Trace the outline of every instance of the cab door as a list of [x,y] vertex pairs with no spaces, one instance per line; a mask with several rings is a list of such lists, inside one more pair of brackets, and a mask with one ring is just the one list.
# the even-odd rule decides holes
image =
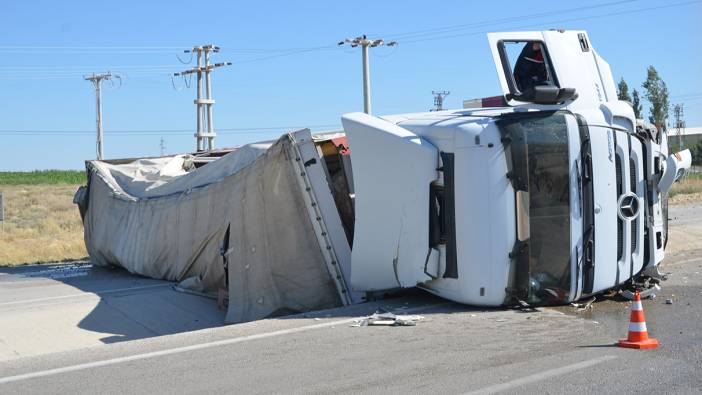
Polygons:
[[[399,126],[385,120],[362,113],[352,113],[342,116],[342,123],[349,142],[355,195],[355,225],[351,264],[351,282],[353,290],[370,291],[406,287],[412,287],[431,279],[425,272],[426,265],[436,266],[437,262],[429,262],[429,229],[430,185],[437,177],[438,149],[424,139]],[[434,253],[431,259],[438,259]]]
[[[514,66],[521,50],[523,46],[530,42],[544,42],[544,38],[542,32],[510,32],[506,33],[488,33],[488,39],[502,92],[506,96],[514,93],[519,90],[515,85],[513,74]],[[509,47],[516,46],[513,48]]]
[[[524,104],[525,102],[564,106],[572,110],[597,107],[602,103],[617,100],[615,88],[609,65],[603,60],[591,46],[586,31],[549,30],[541,32],[488,33],[488,38],[501,88],[510,105]],[[549,103],[539,102],[537,94],[537,99],[520,101],[513,98],[520,95],[519,79],[514,78],[518,60],[525,52],[526,46],[538,43],[541,48],[539,58],[531,60],[543,62],[542,67],[546,70],[547,78],[539,81],[539,85],[548,85],[560,91],[557,99]],[[566,94],[567,90],[574,91],[574,95]]]

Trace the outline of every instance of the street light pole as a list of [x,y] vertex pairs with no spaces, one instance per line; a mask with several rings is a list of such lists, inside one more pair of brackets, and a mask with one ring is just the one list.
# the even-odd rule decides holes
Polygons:
[[363,85],[364,107],[364,112],[367,114],[371,114],[370,85],[370,76],[368,54],[368,45],[362,45],[362,51]]
[[370,81],[369,58],[368,49],[383,45],[392,46],[397,45],[397,42],[393,41],[386,43],[382,39],[370,40],[364,35],[354,38],[356,39],[346,39],[338,43],[338,45],[348,44],[353,48],[361,45],[362,55],[363,85],[364,109],[365,114],[371,114],[371,96]]

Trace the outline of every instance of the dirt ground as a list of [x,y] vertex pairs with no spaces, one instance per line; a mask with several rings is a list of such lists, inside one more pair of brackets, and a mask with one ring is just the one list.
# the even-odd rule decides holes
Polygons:
[[702,173],[691,173],[681,180],[673,184],[670,194],[671,198],[686,196],[687,201],[696,197],[698,201],[701,195],[702,197]]
[[5,207],[5,221],[0,232],[0,266],[79,259],[87,256],[83,238],[83,228],[77,206],[72,203],[73,196],[79,185],[1,185],[0,190],[4,195]]
[[702,192],[695,193],[683,194],[678,194],[672,197],[669,202],[671,204],[679,204],[697,202],[702,202]]

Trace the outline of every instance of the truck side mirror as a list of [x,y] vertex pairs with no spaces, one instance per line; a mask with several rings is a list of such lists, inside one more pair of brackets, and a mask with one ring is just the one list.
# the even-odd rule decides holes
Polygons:
[[516,94],[506,94],[506,100],[514,100],[539,104],[555,104],[563,102],[567,100],[575,100],[578,96],[576,90],[573,88],[561,88],[551,85],[538,85]]
[[657,186],[662,194],[668,193],[673,183],[679,179],[688,171],[691,166],[691,162],[692,160],[690,150],[688,149],[669,155],[666,161],[666,165],[665,170]]

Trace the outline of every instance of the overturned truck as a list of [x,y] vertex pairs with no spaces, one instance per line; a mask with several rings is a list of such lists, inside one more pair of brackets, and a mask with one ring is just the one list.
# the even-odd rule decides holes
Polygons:
[[121,266],[134,273],[179,282],[180,287],[209,294],[228,293],[227,322],[243,322],[274,315],[359,303],[372,293],[415,286],[456,302],[485,306],[560,304],[657,276],[667,239],[667,191],[691,164],[689,151],[668,155],[666,133],[635,119],[631,105],[618,100],[609,65],[592,49],[585,31],[547,31],[488,34],[502,90],[502,96],[464,102],[465,109],[375,117],[357,112],[342,116],[343,131],[313,135],[307,129],[288,133],[276,141],[253,144],[236,149],[148,159],[87,162],[88,184],[75,195],[84,221],[86,246],[94,264]]

